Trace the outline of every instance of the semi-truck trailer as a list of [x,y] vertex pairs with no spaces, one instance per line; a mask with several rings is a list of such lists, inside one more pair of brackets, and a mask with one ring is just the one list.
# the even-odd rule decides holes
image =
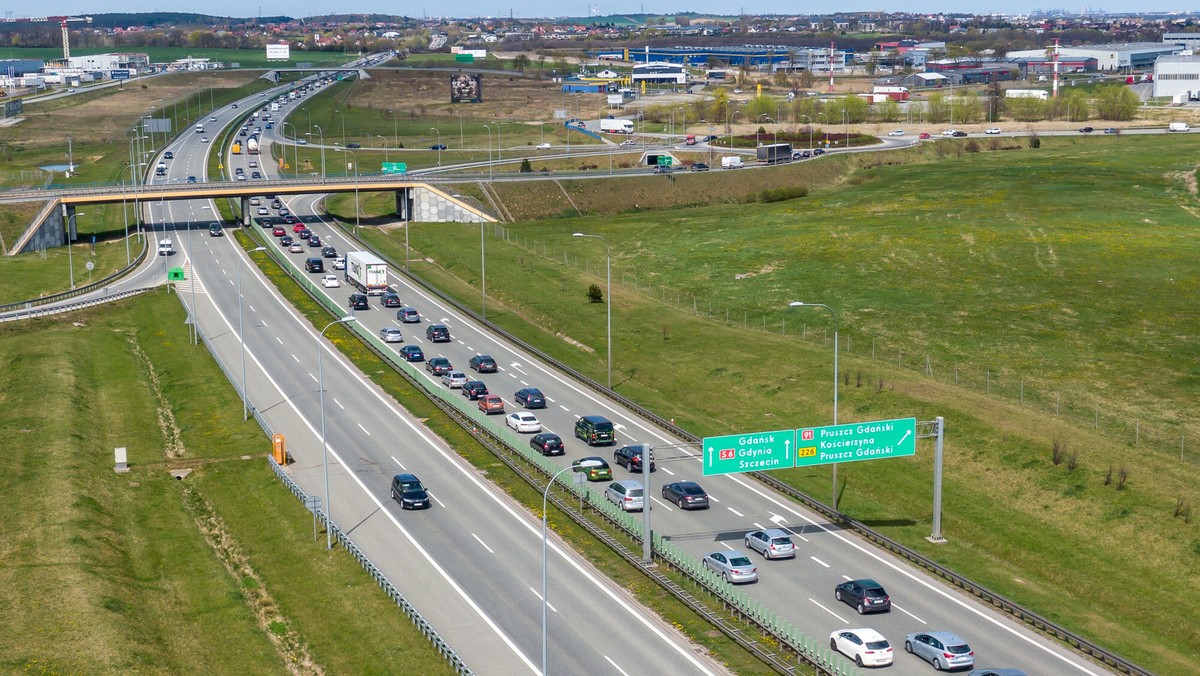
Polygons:
[[792,148],[791,144],[785,143],[769,144],[757,147],[757,160],[762,163],[771,164],[782,162],[789,162],[792,158]]
[[611,133],[621,133],[630,134],[634,132],[634,126],[632,120],[618,119],[606,119],[600,119],[600,128],[602,132]]
[[369,252],[352,251],[345,254],[345,280],[365,294],[372,295],[383,295],[388,288],[387,273],[387,266],[385,262]]
[[259,142],[257,137],[252,136],[247,139],[246,146],[246,150],[247,154],[252,155],[259,155]]

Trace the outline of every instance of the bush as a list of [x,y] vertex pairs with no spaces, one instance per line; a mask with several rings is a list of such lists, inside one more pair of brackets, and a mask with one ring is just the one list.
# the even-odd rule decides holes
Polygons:
[[587,291],[587,297],[590,303],[599,303],[603,302],[603,292],[597,284],[591,284]]
[[528,158],[524,158],[520,164],[519,173],[531,173],[532,169],[531,164]]
[[808,186],[795,186],[763,190],[757,196],[759,202],[766,203],[785,201],[798,198],[806,197],[808,193]]

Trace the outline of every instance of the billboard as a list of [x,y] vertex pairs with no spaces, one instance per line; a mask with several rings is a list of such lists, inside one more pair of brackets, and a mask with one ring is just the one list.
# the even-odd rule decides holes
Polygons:
[[290,59],[290,45],[285,43],[286,44],[266,44],[266,60],[281,60],[285,61]]
[[477,103],[482,101],[482,74],[474,74],[460,73],[451,76],[450,83],[451,103],[457,103],[466,102]]

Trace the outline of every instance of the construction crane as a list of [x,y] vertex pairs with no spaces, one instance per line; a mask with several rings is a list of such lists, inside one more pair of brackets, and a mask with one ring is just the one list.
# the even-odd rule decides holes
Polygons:
[[56,22],[60,23],[61,27],[63,47],[63,60],[70,59],[70,53],[68,27],[68,22],[84,22],[88,24],[92,24],[93,18],[89,16],[84,17],[62,16],[50,16],[46,17],[12,18],[8,17],[0,19],[0,23],[52,23]]

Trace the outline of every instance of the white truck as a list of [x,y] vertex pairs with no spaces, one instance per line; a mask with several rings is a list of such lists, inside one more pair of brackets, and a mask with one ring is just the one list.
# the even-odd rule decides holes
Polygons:
[[744,165],[743,159],[739,156],[723,156],[721,159],[721,166],[725,169],[742,168]]
[[385,293],[388,287],[387,266],[385,262],[369,252],[350,251],[345,254],[346,263],[344,273],[346,281],[367,295],[381,295]]
[[1191,130],[1188,124],[1184,122],[1171,122],[1169,124],[1168,131],[1173,132],[1187,132]]
[[600,120],[600,131],[608,133],[619,133],[630,134],[634,133],[634,126],[632,120],[620,119],[610,119],[606,118]]

